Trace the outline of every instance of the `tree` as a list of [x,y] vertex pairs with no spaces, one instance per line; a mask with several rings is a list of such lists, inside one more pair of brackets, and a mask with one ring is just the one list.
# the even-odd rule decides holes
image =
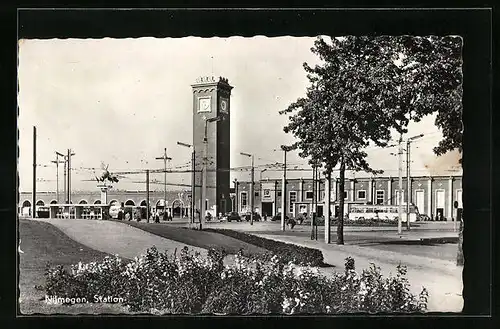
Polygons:
[[[378,173],[382,172],[371,169],[366,160],[367,155],[363,150],[371,141],[380,146],[386,146],[391,136],[390,128],[395,127],[401,130],[403,125],[392,124],[401,116],[399,111],[381,111],[382,106],[396,100],[389,98],[390,93],[383,89],[389,85],[379,79],[379,65],[374,65],[379,59],[394,55],[386,47],[387,38],[378,42],[372,38],[350,36],[342,39],[333,38],[329,44],[322,38],[316,39],[312,52],[318,55],[323,63],[312,68],[304,62],[304,66],[311,84],[307,89],[305,97],[299,99],[279,114],[290,114],[288,125],[283,128],[286,133],[291,133],[298,139],[293,146],[301,150],[299,157],[311,157],[313,162],[320,162],[324,164],[324,173],[329,183],[335,167],[340,166],[340,177],[339,196],[340,210],[337,229],[337,244],[343,244],[344,197],[345,169]],[[329,204],[327,204],[325,227],[326,242],[329,242]],[[326,192],[326,200],[330,201],[330,188]],[[388,69],[396,70],[395,66]]]
[[455,36],[444,36],[416,37],[404,36],[396,39],[403,58],[401,67],[407,67],[402,80],[407,86],[403,88],[400,105],[405,113],[413,120],[417,122],[423,117],[429,114],[437,113],[435,124],[442,130],[443,138],[433,150],[436,155],[441,155],[449,151],[457,149],[461,154],[463,133],[462,114],[463,109],[462,100],[462,85],[463,81],[462,68],[462,49],[463,41],[461,37]]

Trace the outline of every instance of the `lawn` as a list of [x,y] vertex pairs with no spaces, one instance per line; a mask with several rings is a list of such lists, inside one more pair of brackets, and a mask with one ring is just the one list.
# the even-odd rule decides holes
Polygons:
[[188,229],[188,228],[175,227],[168,224],[160,223],[149,223],[130,221],[118,221],[121,223],[127,224],[145,231],[162,237],[168,239],[180,242],[189,245],[206,249],[214,248],[217,249],[223,248],[228,254],[235,254],[242,250],[244,255],[262,255],[270,252],[268,250],[242,241],[235,238],[229,237],[218,233]]
[[76,304],[71,306],[65,305],[52,305],[45,303],[43,291],[37,290],[35,286],[44,284],[44,272],[48,261],[53,265],[69,265],[78,263],[79,261],[86,262],[103,259],[108,254],[91,249],[72,240],[53,225],[46,223],[19,219],[19,233],[21,241],[21,250],[19,268],[20,312],[24,314],[32,314],[36,313],[47,314],[55,313],[74,314],[83,313],[87,314],[110,313],[119,313],[128,312],[124,307],[113,304]]

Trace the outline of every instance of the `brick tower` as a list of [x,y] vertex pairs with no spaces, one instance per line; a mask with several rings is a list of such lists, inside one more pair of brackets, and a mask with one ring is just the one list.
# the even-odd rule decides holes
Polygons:
[[201,194],[202,176],[200,172],[202,166],[204,147],[205,121],[218,116],[223,120],[207,123],[207,172],[206,209],[215,215],[220,212],[224,213],[230,210],[231,205],[230,194],[230,113],[230,97],[232,88],[229,84],[227,79],[221,77],[217,80],[213,77],[201,77],[192,85],[193,97],[193,143],[196,156],[195,193],[195,208],[201,211]]

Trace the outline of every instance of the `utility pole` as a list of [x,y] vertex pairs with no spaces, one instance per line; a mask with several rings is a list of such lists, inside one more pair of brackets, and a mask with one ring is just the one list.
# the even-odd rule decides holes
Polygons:
[[166,208],[167,192],[167,160],[169,161],[173,159],[167,156],[167,150],[168,149],[164,148],[164,155],[161,157],[156,157],[156,160],[164,160],[164,212],[166,212]]
[[398,206],[398,234],[401,235],[402,233],[402,215],[403,211],[402,206],[402,188],[403,184],[402,177],[402,152],[403,154],[402,145],[402,135],[400,135],[399,143],[398,147],[399,147],[398,155],[399,161],[399,166],[398,170],[399,174],[399,185]]
[[250,204],[251,212],[250,217],[251,221],[251,225],[253,225],[253,221],[254,203],[254,156],[250,154],[246,153],[240,152],[241,155],[246,156],[251,158],[251,178],[250,197]]
[[67,181],[67,203],[70,204],[71,204],[71,156],[73,156],[76,154],[71,152],[73,151],[70,149],[68,149],[67,152]]
[[147,169],[146,172],[146,200],[147,204],[146,207],[147,207],[146,211],[146,215],[147,223],[149,223],[149,208],[150,204],[149,191],[149,169]]
[[424,134],[419,134],[421,135],[414,136],[407,139],[407,149],[406,147],[407,153],[407,185],[407,210],[406,208],[407,216],[407,229],[410,230],[410,204],[412,200],[411,178],[410,177],[411,160],[410,155],[411,142],[416,139],[420,138],[424,136]]
[[407,177],[407,192],[406,213],[406,222],[407,230],[410,230],[410,212],[411,192],[411,188],[410,167],[410,140],[408,139],[406,143],[407,144],[406,151]]
[[36,126],[34,126],[33,129],[33,186],[32,191],[33,189],[32,195],[33,199],[32,206],[32,219],[36,218],[36,164]]
[[251,225],[253,225],[254,211],[254,199],[255,195],[254,188],[254,157],[252,154],[251,159],[251,197],[250,201],[251,205],[251,216],[250,214],[251,220]]
[[177,142],[177,145],[183,146],[188,148],[192,148],[191,163],[192,170],[191,183],[191,216],[190,223],[193,224],[194,222],[196,210],[195,201],[195,186],[196,188],[195,179],[195,171],[196,167],[195,162],[195,151],[193,146],[189,144],[180,142]]
[[282,179],[282,202],[281,223],[281,227],[282,231],[285,231],[286,223],[285,219],[286,209],[286,164],[287,154],[287,150],[282,144],[282,149],[284,152],[283,176]]
[[61,202],[60,201],[59,192],[59,179],[58,172],[59,174],[58,165],[59,163],[63,163],[66,161],[59,161],[59,156],[62,156],[64,159],[64,155],[56,151],[56,160],[51,162],[56,164],[56,193],[57,203]]
[[312,179],[313,193],[313,197],[311,209],[311,215],[312,213],[311,220],[311,240],[314,240],[315,236],[315,230],[316,206],[316,185],[315,187],[316,179],[316,166],[314,165],[311,167],[313,168],[312,175],[313,173]]
[[64,164],[64,202],[62,203],[68,204],[69,202],[67,198],[68,195],[67,190],[67,156],[65,155],[63,156],[64,162],[63,160]]

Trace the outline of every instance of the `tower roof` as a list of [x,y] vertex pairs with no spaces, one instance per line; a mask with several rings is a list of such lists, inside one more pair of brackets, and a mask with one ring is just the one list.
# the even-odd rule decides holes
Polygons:
[[223,77],[215,78],[217,77],[211,76],[200,76],[202,77],[198,77],[193,85],[190,86],[194,87],[212,85],[223,85],[228,88],[232,89],[233,87],[229,85],[228,79]]

